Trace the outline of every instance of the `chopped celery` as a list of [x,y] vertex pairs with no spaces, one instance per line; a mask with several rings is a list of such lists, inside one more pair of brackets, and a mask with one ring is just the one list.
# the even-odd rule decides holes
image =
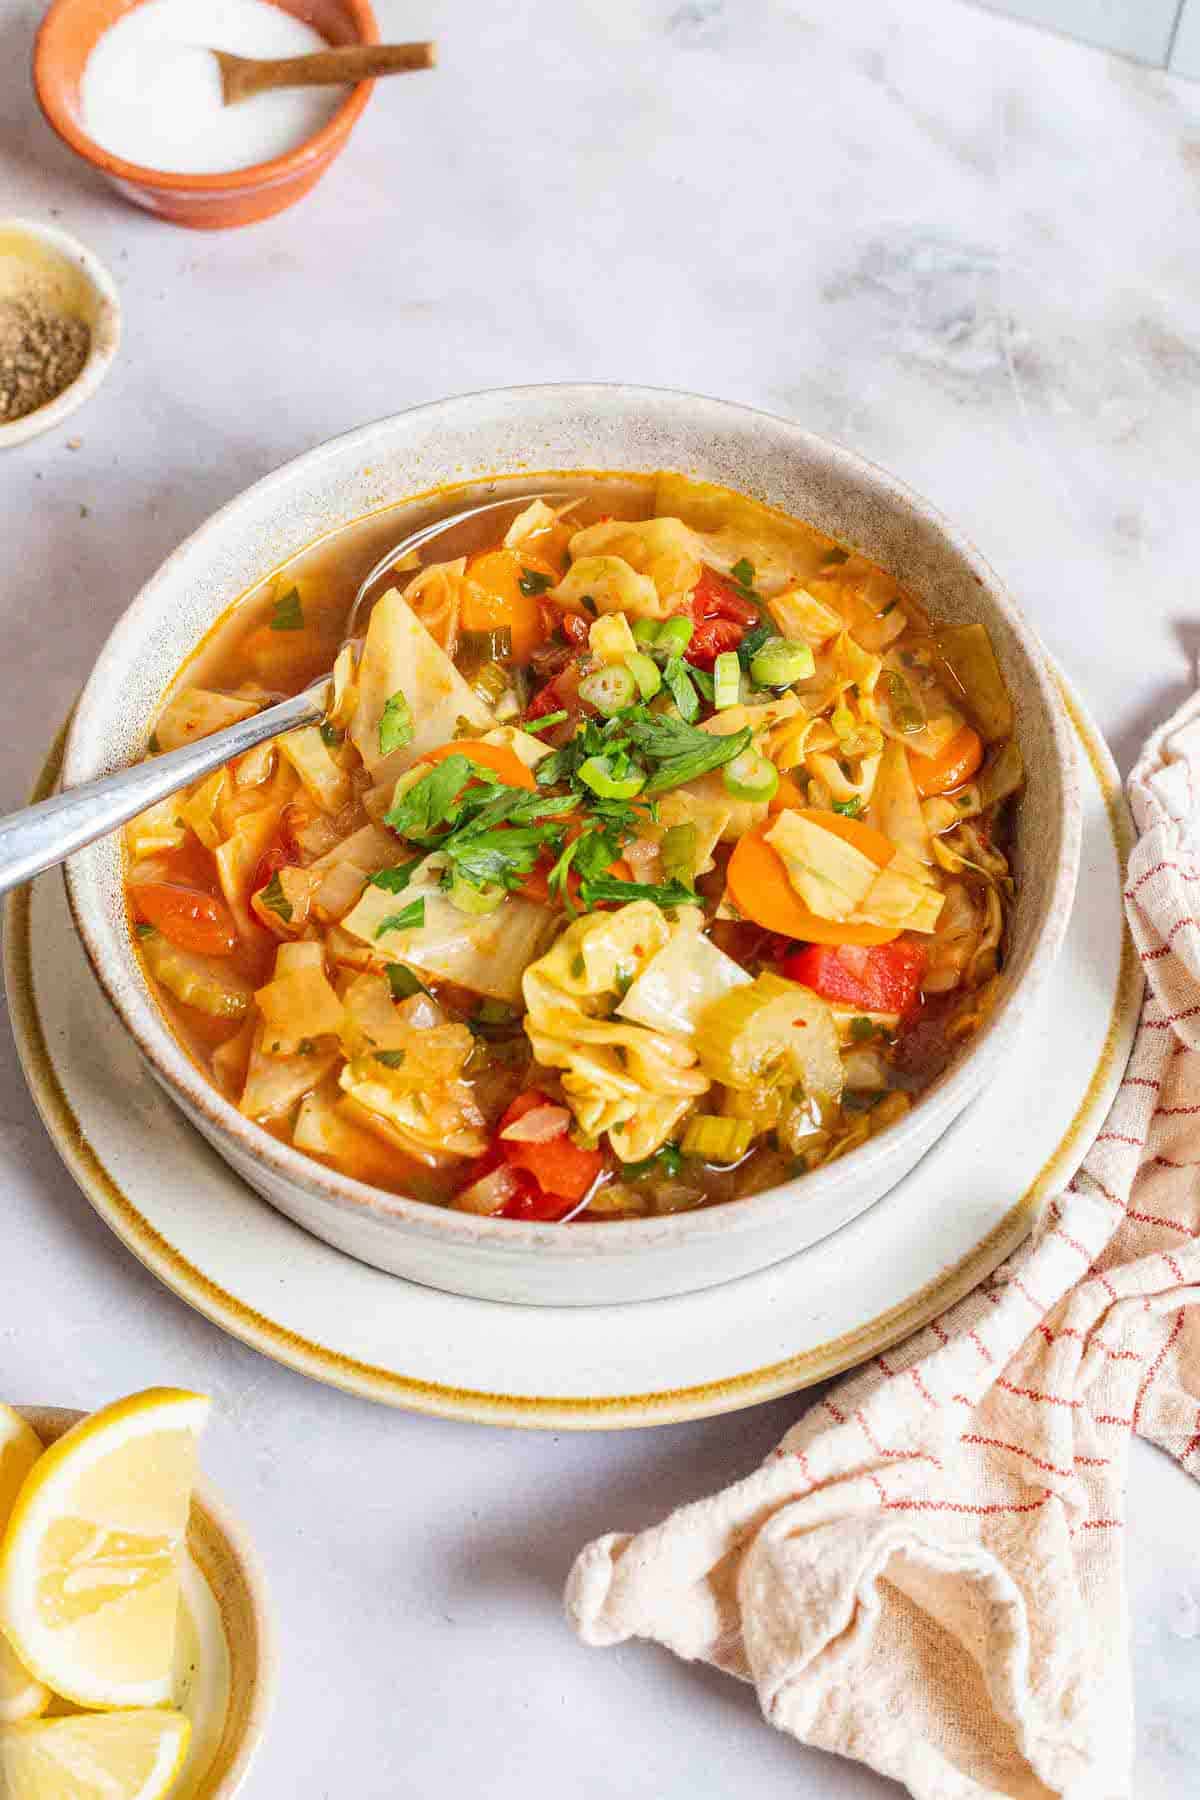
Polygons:
[[635,702],[638,694],[638,683],[629,668],[621,664],[609,664],[593,670],[580,682],[578,692],[581,700],[594,707],[605,717],[612,717]]
[[751,679],[760,687],[783,688],[814,675],[815,663],[812,649],[807,643],[774,636],[766,641],[753,657],[750,666]]
[[644,646],[649,646],[657,642],[662,625],[662,621],[652,618],[639,618],[634,621],[632,629],[634,638],[637,643]]
[[724,766],[722,773],[725,787],[735,798],[759,802],[771,800],[778,788],[780,775],[775,765],[753,749],[747,749]]
[[631,798],[640,792],[645,782],[645,776],[640,770],[632,769],[628,774],[617,775],[611,758],[598,755],[587,758],[577,771],[578,779],[600,798],[622,800]]
[[626,657],[625,665],[634,678],[642,699],[647,700],[653,698],[662,687],[662,678],[657,666],[650,656],[641,651],[636,651]]
[[730,1164],[737,1162],[746,1154],[752,1140],[753,1126],[749,1120],[701,1114],[693,1117],[687,1124],[681,1146],[684,1155],[697,1156],[708,1162]]
[[[713,669],[714,684],[713,703],[717,711],[724,710],[738,703],[740,696],[740,662],[736,651],[721,652],[716,658]],[[756,657],[752,670],[758,665]]]
[[505,625],[489,629],[464,631],[459,641],[458,656],[461,665],[469,668],[493,661],[503,661],[511,658],[513,650],[511,627]]
[[477,697],[490,707],[496,707],[508,690],[510,684],[508,671],[497,660],[488,660],[482,664],[471,679],[471,686]]
[[694,620],[681,615],[674,615],[662,623],[653,642],[656,650],[670,658],[681,657],[691,641],[694,630]]

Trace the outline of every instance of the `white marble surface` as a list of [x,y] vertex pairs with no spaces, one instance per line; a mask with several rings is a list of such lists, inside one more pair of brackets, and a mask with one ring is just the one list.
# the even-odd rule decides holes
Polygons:
[[[186,235],[129,210],[82,172],[37,119],[25,71],[39,5],[0,0],[0,153],[6,210],[59,218],[111,261],[126,303],[126,345],[107,387],[66,430],[6,454],[0,472],[3,739],[0,804],[18,802],[108,627],[158,560],[213,508],[279,461],[360,420],[453,391],[525,380],[594,377],[693,387],[787,413],[896,469],[969,529],[999,567],[1090,700],[1125,766],[1145,727],[1185,692],[1197,643],[1200,288],[1196,287],[1200,90],[948,0],[514,0],[375,1],[391,34],[440,36],[442,71],[379,91],[346,156],[303,208],[242,234]],[[0,1049],[0,1393],[85,1406],[155,1380],[201,1385],[219,1402],[205,1460],[263,1547],[286,1651],[279,1709],[250,1796],[486,1795],[511,1800],[557,1792],[644,1800],[885,1796],[891,1784],[783,1741],[760,1722],[748,1691],[647,1648],[585,1653],[560,1624],[557,1592],[576,1546],[598,1529],[639,1524],[744,1470],[770,1446],[802,1402],[656,1433],[570,1438],[495,1432],[392,1414],[301,1381],[226,1339],[154,1283],[101,1226],[55,1160],[5,1041]],[[1160,1456],[1134,1446],[1130,1560],[1138,1698],[1137,1800],[1183,1800],[1200,1758],[1200,1494]]]

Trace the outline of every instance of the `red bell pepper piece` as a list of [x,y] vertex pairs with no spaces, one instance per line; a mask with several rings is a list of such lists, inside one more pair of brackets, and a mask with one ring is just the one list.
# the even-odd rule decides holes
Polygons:
[[762,616],[759,607],[745,599],[735,584],[705,566],[697,583],[691,591],[690,605],[693,616],[697,621],[720,618],[748,627],[758,624]]
[[925,948],[915,941],[899,939],[891,943],[866,947],[848,945],[830,946],[808,945],[783,959],[780,969],[784,976],[807,987],[834,1004],[852,1006],[865,1012],[909,1014],[917,1008],[928,955]]

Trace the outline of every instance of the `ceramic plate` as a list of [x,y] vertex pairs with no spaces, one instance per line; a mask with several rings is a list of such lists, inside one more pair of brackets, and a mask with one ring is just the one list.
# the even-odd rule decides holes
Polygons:
[[[530,1308],[462,1298],[422,1288],[351,1260],[289,1222],[241,1182],[158,1089],[96,986],[70,924],[61,879],[55,874],[14,895],[10,908],[5,970],[16,1039],[34,1099],[63,1159],[98,1212],[144,1264],[193,1306],[244,1342],[310,1376],[387,1404],[488,1423],[558,1429],[644,1426],[712,1414],[765,1401],[836,1373],[897,1341],[975,1286],[1026,1235],[1039,1200],[1068,1181],[1099,1127],[1122,1075],[1136,1024],[1142,977],[1124,929],[1121,889],[1130,828],[1112,757],[1078,702],[1067,698],[1082,749],[1083,848],[1075,912],[1053,976],[1006,1065],[914,1170],[871,1209],[814,1247],[764,1272],[695,1294],[620,1307]],[[40,794],[54,787],[58,746],[41,777]]]

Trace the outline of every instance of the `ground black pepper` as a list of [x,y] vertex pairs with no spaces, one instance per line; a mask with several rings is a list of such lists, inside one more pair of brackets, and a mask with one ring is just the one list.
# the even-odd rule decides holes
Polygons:
[[91,339],[89,327],[77,318],[48,309],[33,299],[7,299],[0,302],[0,423],[11,423],[47,405],[76,380],[87,360]]

